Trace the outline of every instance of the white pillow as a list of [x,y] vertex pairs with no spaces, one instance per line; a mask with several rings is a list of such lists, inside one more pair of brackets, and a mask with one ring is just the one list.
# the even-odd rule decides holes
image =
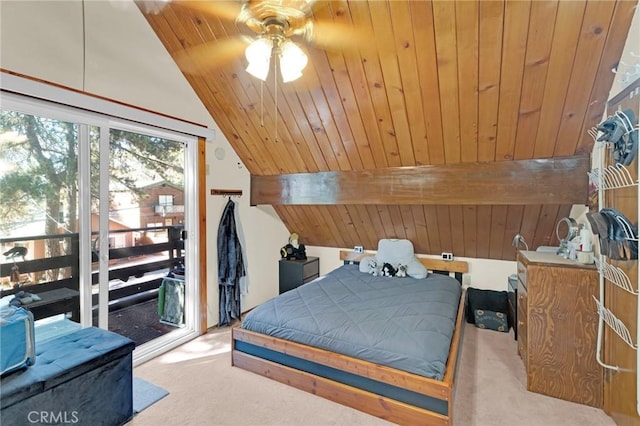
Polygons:
[[378,249],[376,256],[379,261],[383,263],[389,263],[395,267],[399,264],[407,265],[411,260],[415,259],[413,244],[408,239],[379,239]]
[[381,264],[388,263],[395,267],[399,265],[407,265],[407,275],[414,278],[425,278],[427,275],[427,271],[423,264],[415,257],[413,244],[408,239],[381,239],[379,242],[376,257]]
[[417,279],[421,279],[426,278],[428,273],[426,268],[418,259],[414,257],[414,258],[407,266],[407,275],[413,278]]

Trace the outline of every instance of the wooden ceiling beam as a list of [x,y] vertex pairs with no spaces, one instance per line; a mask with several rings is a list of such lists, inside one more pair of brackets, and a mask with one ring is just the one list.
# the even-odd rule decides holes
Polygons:
[[250,205],[342,205],[410,204],[433,205],[507,205],[586,204],[588,196],[588,173],[591,159],[587,156],[573,156],[560,158],[510,161],[487,163],[468,163],[406,167],[395,167],[372,170],[339,171],[308,173],[300,173],[262,176],[251,175]]

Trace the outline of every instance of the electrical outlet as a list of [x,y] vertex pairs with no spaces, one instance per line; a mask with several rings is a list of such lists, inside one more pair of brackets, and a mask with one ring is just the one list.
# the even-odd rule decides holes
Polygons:
[[357,253],[363,253],[363,246],[355,246],[354,248],[354,252]]
[[453,254],[448,252],[443,252],[441,256],[442,256],[442,259],[448,261],[452,261],[453,259]]

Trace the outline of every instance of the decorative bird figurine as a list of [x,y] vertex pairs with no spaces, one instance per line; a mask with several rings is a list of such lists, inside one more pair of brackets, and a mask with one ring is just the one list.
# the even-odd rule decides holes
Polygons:
[[14,259],[17,257],[22,257],[23,261],[25,260],[25,257],[28,251],[29,250],[25,247],[19,246],[15,246],[2,254],[8,259]]

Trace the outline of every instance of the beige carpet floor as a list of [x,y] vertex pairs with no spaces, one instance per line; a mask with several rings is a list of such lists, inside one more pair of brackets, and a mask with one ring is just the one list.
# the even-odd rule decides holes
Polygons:
[[[128,424],[133,426],[216,425],[389,425],[390,423],[313,395],[230,366],[230,329],[215,330],[134,369],[133,374],[168,390],[170,394],[138,415]],[[479,329],[465,323],[461,362],[459,367],[457,391],[454,404],[454,425],[500,426],[606,426],[616,424],[601,410],[526,391],[524,367],[517,353],[513,334]]]

